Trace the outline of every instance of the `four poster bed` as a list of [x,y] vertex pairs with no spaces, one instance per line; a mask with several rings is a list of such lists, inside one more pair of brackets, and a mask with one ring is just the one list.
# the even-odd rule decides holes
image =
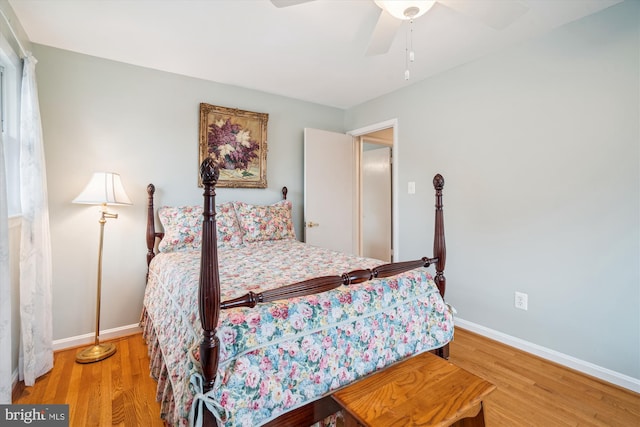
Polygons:
[[[157,210],[164,232],[155,231],[154,185],[148,185],[147,246],[148,277],[141,323],[149,348],[152,376],[158,380],[157,399],[161,401],[162,415],[168,425],[273,426],[309,426],[315,423],[333,423],[340,408],[330,396],[333,391],[410,356],[429,350],[447,358],[448,342],[453,338],[453,318],[443,299],[445,288],[445,247],[442,204],[443,178],[438,174],[434,179],[436,201],[433,257],[381,265],[379,261],[347,255],[307,245],[296,240],[291,219],[291,205],[283,188],[283,200],[270,206],[256,206],[241,202],[215,203],[215,187],[219,172],[211,159],[205,159],[200,170],[204,191],[204,206],[163,207]],[[425,268],[435,264],[435,279]]]

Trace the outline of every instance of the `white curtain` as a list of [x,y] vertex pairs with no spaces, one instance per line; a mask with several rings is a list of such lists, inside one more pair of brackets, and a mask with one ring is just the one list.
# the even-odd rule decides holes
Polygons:
[[53,366],[52,331],[52,266],[46,176],[42,131],[35,72],[36,59],[28,52],[24,60],[22,82],[20,116],[20,183],[21,189],[22,229],[20,255],[20,307],[21,339],[19,363],[19,377],[28,386],[33,385],[36,379],[50,370]]
[[7,192],[4,153],[4,147],[0,139],[0,294],[2,297],[0,300],[0,404],[11,404],[11,398],[12,375],[11,368],[11,296],[9,265],[8,209]]

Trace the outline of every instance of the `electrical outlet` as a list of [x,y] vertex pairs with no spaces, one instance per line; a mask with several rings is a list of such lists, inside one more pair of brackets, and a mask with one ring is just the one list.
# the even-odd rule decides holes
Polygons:
[[517,308],[523,310],[528,310],[528,294],[520,292],[515,292],[515,304],[514,302],[515,308]]

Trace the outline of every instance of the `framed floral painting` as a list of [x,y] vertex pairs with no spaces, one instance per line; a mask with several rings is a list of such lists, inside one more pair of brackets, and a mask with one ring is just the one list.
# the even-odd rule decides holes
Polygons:
[[[214,158],[219,166],[220,174],[217,187],[267,188],[266,178],[267,130],[268,114],[253,112],[201,103],[200,107],[199,166],[206,157]],[[199,186],[203,185],[198,177]]]

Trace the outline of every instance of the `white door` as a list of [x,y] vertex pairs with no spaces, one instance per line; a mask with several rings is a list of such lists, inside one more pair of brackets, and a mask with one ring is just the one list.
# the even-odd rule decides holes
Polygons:
[[377,259],[387,262],[391,262],[391,241],[392,227],[391,208],[392,203],[391,182],[391,148],[370,144],[364,144],[362,155],[362,241],[363,256]]
[[304,201],[305,243],[352,254],[356,254],[354,218],[356,203],[354,195],[355,184],[354,159],[354,145],[352,137],[344,134],[309,128],[304,129]]

